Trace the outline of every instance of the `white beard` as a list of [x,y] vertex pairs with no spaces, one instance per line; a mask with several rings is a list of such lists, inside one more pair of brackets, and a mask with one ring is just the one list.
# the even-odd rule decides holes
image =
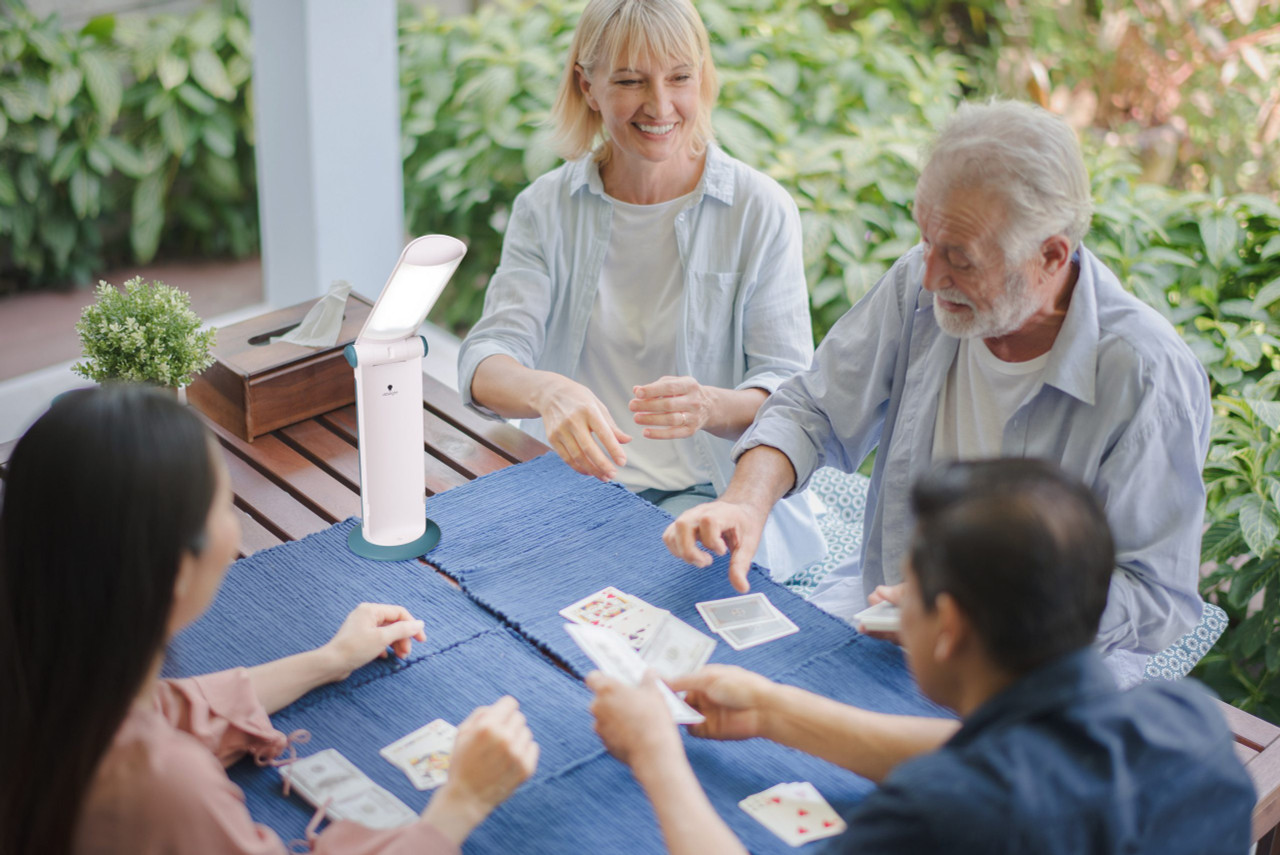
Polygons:
[[935,319],[944,333],[957,338],[999,338],[1017,331],[1034,315],[1038,307],[1025,276],[1019,271],[1015,270],[1006,275],[1003,293],[988,311],[980,311],[974,306],[971,300],[954,287],[936,292],[933,297],[968,307],[969,313],[953,313],[941,307],[935,307]]

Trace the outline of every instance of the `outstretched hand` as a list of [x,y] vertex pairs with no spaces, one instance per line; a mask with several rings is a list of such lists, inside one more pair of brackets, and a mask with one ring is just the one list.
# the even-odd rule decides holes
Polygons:
[[737,591],[745,593],[750,589],[747,575],[759,544],[766,518],[748,506],[721,499],[696,506],[682,513],[663,533],[663,541],[673,555],[697,567],[708,567],[714,560],[698,544],[718,555],[731,554],[729,569],[730,582]]
[[404,606],[370,603],[362,603],[350,612],[331,640],[320,649],[331,657],[333,664],[333,680],[345,679],[351,672],[375,658],[386,658],[388,646],[399,658],[406,658],[410,653],[413,640],[426,642],[422,620],[415,620]]
[[566,463],[577,472],[608,482],[616,476],[618,467],[625,465],[626,456],[621,446],[631,441],[631,437],[619,429],[604,404],[585,386],[561,376],[541,393],[538,408],[549,444]]

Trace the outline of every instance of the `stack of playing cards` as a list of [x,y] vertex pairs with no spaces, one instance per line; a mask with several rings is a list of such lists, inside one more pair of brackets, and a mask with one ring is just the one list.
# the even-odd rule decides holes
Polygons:
[[411,783],[419,790],[433,789],[447,782],[450,763],[457,732],[456,727],[441,719],[437,719],[379,750],[382,756],[406,773]]
[[846,830],[846,824],[810,782],[795,782],[780,784],[740,801],[738,806],[791,846],[800,846],[811,841],[836,836]]
[[419,815],[389,792],[377,785],[335,749],[325,749],[281,768],[281,774],[306,801],[317,808],[323,807],[330,820],[350,820],[374,829],[391,829],[412,823],[419,819]]
[[853,624],[868,632],[900,632],[900,608],[887,600],[882,601],[856,614],[853,619]]
[[[588,625],[566,624],[565,629],[584,652],[602,672],[631,686],[639,684],[649,666],[618,634],[602,627]],[[658,684],[674,720],[680,724],[699,724],[706,718],[674,694],[666,684],[659,680]]]
[[798,632],[798,627],[777,609],[772,604],[764,594],[757,593],[747,595],[697,603],[696,607],[710,628],[719,634],[736,650],[744,649]]
[[666,680],[696,671],[707,662],[716,644],[715,640],[666,611],[611,586],[584,598],[560,611],[565,619],[581,625],[602,627],[616,632],[640,655],[644,662]]

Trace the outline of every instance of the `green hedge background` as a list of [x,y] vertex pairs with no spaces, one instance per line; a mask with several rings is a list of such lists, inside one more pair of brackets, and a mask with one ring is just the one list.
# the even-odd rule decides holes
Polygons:
[[[1097,204],[1090,244],[1142,298],[1170,319],[1210,371],[1215,404],[1214,440],[1205,476],[1209,489],[1203,592],[1229,613],[1232,626],[1196,672],[1231,703],[1280,723],[1280,370],[1280,3],[1243,0],[1064,0],[1052,3],[931,3],[924,0],[699,0],[724,85],[713,123],[722,146],[786,186],[801,209],[816,339],[917,239],[910,208],[920,146],[960,99],[998,95],[1031,99],[1062,113],[1081,130]],[[108,265],[169,255],[246,255],[258,248],[253,154],[250,28],[242,3],[226,0],[185,17],[101,17],[76,30],[32,16],[15,0],[0,15],[0,292],[93,280]],[[432,10],[404,8],[399,22],[406,224],[412,233],[444,232],[467,237],[471,251],[433,318],[461,333],[477,318],[514,195],[555,163],[543,129],[581,0],[495,0],[473,15],[444,19]]]

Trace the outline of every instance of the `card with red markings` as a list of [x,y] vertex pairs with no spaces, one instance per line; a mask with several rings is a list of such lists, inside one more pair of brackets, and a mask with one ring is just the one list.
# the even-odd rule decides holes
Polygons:
[[623,636],[635,651],[642,648],[668,613],[636,597],[611,586],[587,596],[559,612],[565,619],[578,624],[598,626],[613,630]]
[[832,837],[842,833],[847,825],[810,782],[791,782],[777,785],[740,801],[738,806],[791,846],[800,846],[811,841]]

